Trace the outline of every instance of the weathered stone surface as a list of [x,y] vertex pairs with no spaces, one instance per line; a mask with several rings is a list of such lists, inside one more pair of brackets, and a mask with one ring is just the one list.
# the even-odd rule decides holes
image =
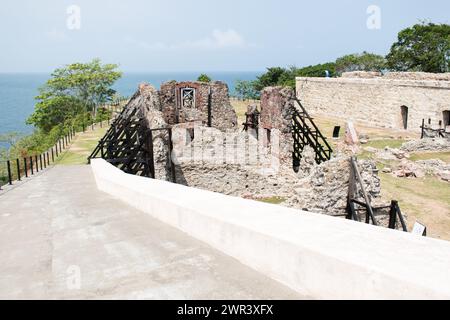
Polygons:
[[[287,206],[325,214],[329,215],[333,215],[338,213],[342,214],[346,206],[349,186],[350,168],[349,157],[340,157],[321,164],[314,167],[311,171],[310,175],[297,181],[294,189],[295,193],[283,204]],[[358,162],[365,189],[371,200],[378,198],[381,191],[380,180],[377,174],[375,162],[367,160]],[[362,194],[359,195],[362,201]]]
[[450,183],[450,171],[441,171],[439,174],[440,178],[445,181],[449,181]]
[[315,159],[315,153],[314,149],[309,146],[305,146],[305,147],[302,153],[302,158],[300,162],[300,166],[301,170],[299,170],[298,175],[299,178],[303,178],[309,176],[311,172],[317,165]]
[[352,121],[347,121],[346,124],[345,138],[345,142],[349,145],[357,145],[359,142],[359,140],[357,132],[354,126]]
[[436,73],[416,72],[390,72],[385,75],[384,76],[385,79],[408,80],[423,80],[444,81],[450,81],[450,73]]
[[[298,97],[303,101],[306,108],[313,114],[332,116],[343,119],[351,119],[372,126],[384,127],[404,130],[405,123],[403,117],[402,110],[403,106],[408,108],[408,115],[407,124],[408,130],[420,132],[423,119],[431,118],[433,125],[444,119],[443,112],[450,109],[448,102],[450,98],[450,80],[447,75],[440,75],[428,74],[424,76],[417,74],[403,74],[391,74],[387,76],[370,78],[352,77],[330,78],[297,78],[296,88]],[[411,80],[414,76],[416,80]]]
[[385,173],[392,173],[392,169],[390,167],[386,167],[382,169],[382,172]]
[[435,138],[433,139],[426,139],[414,140],[407,142],[401,146],[400,150],[406,151],[411,153],[413,152],[436,151],[450,151],[450,140],[441,138]]
[[[237,117],[235,112],[229,101],[229,92],[228,87],[225,83],[218,81],[208,83],[195,81],[187,82],[179,82],[171,81],[161,85],[160,95],[161,105],[161,111],[163,112],[165,120],[168,124],[172,124],[190,122],[200,122],[206,126],[208,123],[208,106],[211,105],[211,126],[222,130],[233,129],[237,129]],[[182,105],[181,91],[186,88],[191,88],[195,90],[195,104],[194,108],[187,107]]]
[[342,73],[342,78],[361,78],[370,79],[380,77],[382,76],[381,72],[375,72],[359,71],[355,71],[353,72],[346,72]]
[[379,149],[372,147],[364,147],[364,150],[371,153],[376,153],[380,150]]
[[282,130],[285,132],[289,132],[292,126],[291,121],[291,109],[295,107],[292,98],[296,97],[293,89],[286,87],[266,87],[261,93],[261,118],[260,122],[262,127],[268,129],[272,129],[274,128]]
[[397,170],[393,171],[393,174],[398,177],[403,177],[407,178],[410,177],[417,178],[421,178],[425,177],[425,172],[422,168],[422,167],[415,163],[405,159],[403,160],[402,160],[398,166]]
[[261,104],[260,127],[261,129],[260,136],[264,138],[267,136],[267,132],[277,128],[280,132],[280,158],[282,165],[292,166],[293,139],[292,134],[292,108],[296,108],[293,100],[291,99],[295,97],[295,93],[293,89],[285,87],[266,87],[261,93]]
[[[137,91],[130,100],[126,107],[131,110],[135,107],[138,107],[142,115],[146,118],[150,129],[164,128],[167,127],[167,123],[165,122],[164,117],[160,110],[160,102],[158,92],[153,86],[144,83],[139,85],[139,87]],[[166,131],[153,131],[153,138],[154,158],[155,166],[155,176],[157,179],[168,180],[169,176],[169,160],[167,155],[168,153],[168,135]]]
[[437,177],[445,181],[449,181],[448,176],[449,178],[450,168],[450,163],[446,163],[438,159],[429,159],[431,160],[426,160],[416,161],[415,164],[421,168],[424,173],[434,175]]

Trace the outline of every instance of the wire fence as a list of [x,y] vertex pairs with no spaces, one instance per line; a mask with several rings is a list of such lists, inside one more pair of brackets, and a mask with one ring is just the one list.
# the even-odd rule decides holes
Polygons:
[[41,153],[20,158],[4,160],[0,160],[0,191],[4,185],[13,185],[14,183],[22,181],[23,179],[30,178],[54,164],[69,147],[77,133],[86,132],[86,130],[94,130],[99,127],[109,126],[114,116],[118,114],[124,105],[123,103],[127,101],[127,98],[121,98],[108,105],[100,105],[112,112],[108,116],[107,120],[103,120],[96,122],[93,121],[89,124],[83,124],[81,128],[72,127],[67,134],[58,139],[52,147]]

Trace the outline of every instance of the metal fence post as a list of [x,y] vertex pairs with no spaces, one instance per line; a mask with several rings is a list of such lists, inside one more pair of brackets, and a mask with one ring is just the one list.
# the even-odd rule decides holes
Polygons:
[[39,170],[39,166],[38,157],[39,156],[35,155],[35,161],[36,171],[38,174]]
[[54,147],[51,147],[51,150],[52,162],[54,162]]
[[9,184],[12,185],[12,177],[11,173],[10,160],[7,160],[7,164],[8,178]]
[[25,177],[28,178],[28,171],[27,164],[27,160],[28,159],[24,158],[24,163]]
[[34,175],[33,160],[32,156],[30,156],[30,163],[31,175]]
[[18,177],[18,181],[21,181],[21,177],[20,166],[20,162],[18,158],[16,160],[17,169]]

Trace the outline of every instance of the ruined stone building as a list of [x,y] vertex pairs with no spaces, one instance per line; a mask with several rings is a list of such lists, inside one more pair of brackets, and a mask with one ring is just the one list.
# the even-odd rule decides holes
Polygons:
[[[296,108],[293,99],[296,93],[291,88],[271,87],[263,90],[260,111],[253,107],[249,108],[249,114],[254,120],[254,132],[237,125],[236,114],[229,101],[227,86],[220,82],[207,83],[195,82],[169,82],[162,85],[159,91],[147,84],[141,84],[123,111],[122,128],[115,128],[114,123],[106,143],[100,143],[102,151],[97,154],[117,157],[110,162],[114,164],[125,163],[125,172],[133,173],[153,171],[154,178],[174,182],[193,187],[251,199],[280,198],[286,206],[332,215],[343,211],[347,202],[350,172],[349,158],[341,157],[320,164],[316,164],[314,150],[305,148],[299,166],[300,170],[294,170],[293,161],[294,146],[292,113]],[[370,198],[377,198],[380,193],[380,185],[375,166],[362,162],[361,169]],[[137,171],[136,167],[144,165],[145,170]],[[148,170],[148,163],[152,163],[153,170]],[[257,121],[252,114],[259,116]],[[139,131],[136,135],[136,125]]]
[[[350,158],[344,155],[318,162],[317,151],[306,142],[306,135],[300,139],[296,135],[295,114],[306,114],[305,109],[300,110],[293,89],[281,87],[269,87],[262,90],[260,111],[254,106],[249,107],[247,114],[249,120],[244,126],[238,126],[236,113],[230,103],[227,85],[221,82],[204,83],[200,82],[170,82],[162,84],[160,91],[148,84],[141,84],[138,89],[97,147],[97,154],[128,173],[142,175],[207,190],[250,199],[279,199],[286,206],[329,215],[345,215],[348,201],[351,171]],[[360,161],[358,165],[363,179],[362,183],[370,199],[376,201],[380,196],[380,181],[374,161]],[[295,152],[301,153],[296,164]]]
[[210,127],[217,128],[223,131],[229,129],[235,129],[237,126],[237,118],[234,110],[230,103],[229,98],[228,86],[224,82],[217,81],[209,83],[201,82],[178,82],[173,81],[162,84],[159,92],[160,102],[160,110],[163,113],[166,123],[170,125],[184,123],[188,126],[191,124],[193,128],[194,123]]
[[428,118],[435,128],[450,126],[450,74],[406,73],[389,73],[383,76],[379,73],[357,72],[343,74],[342,78],[309,78],[297,77],[296,82],[297,95],[304,103],[312,113],[357,121],[374,126],[419,132],[424,118],[428,124]]

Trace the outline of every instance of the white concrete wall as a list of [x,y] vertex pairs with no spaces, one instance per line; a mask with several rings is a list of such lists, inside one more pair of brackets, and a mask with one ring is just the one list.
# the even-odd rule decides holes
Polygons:
[[258,271],[300,292],[318,298],[339,299],[450,299],[450,242],[420,237],[405,233],[340,219],[234,197],[126,174],[101,159],[93,159],[92,166],[98,188],[118,198],[158,219],[175,227],[227,254]]

